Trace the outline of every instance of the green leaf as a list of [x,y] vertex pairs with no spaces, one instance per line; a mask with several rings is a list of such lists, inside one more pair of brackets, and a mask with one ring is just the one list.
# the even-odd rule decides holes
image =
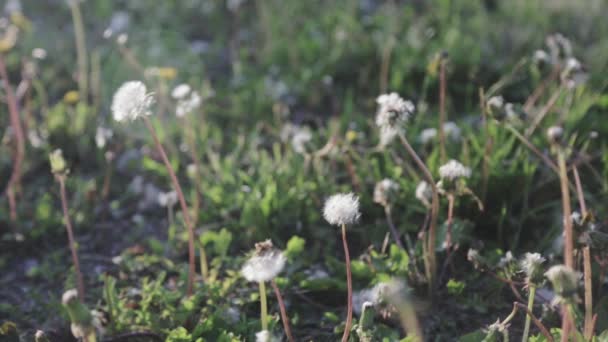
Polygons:
[[287,244],[285,252],[286,256],[291,260],[300,255],[304,249],[306,240],[298,236],[294,236],[292,237],[291,237]]

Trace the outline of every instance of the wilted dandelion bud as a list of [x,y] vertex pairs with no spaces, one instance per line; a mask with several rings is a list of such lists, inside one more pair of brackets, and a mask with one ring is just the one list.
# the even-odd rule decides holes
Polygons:
[[586,70],[582,64],[575,58],[568,58],[565,66],[562,72],[561,76],[562,80],[568,88],[573,88],[581,84],[586,82],[589,76]]
[[572,221],[572,223],[578,226],[582,226],[583,222],[583,218],[581,214],[577,211],[573,211],[570,217]]
[[390,205],[394,200],[399,190],[399,185],[394,181],[390,179],[384,179],[376,184],[374,189],[373,198],[374,202],[382,205],[386,207]]
[[526,280],[528,284],[533,284],[537,285],[543,282],[543,269],[542,265],[545,261],[545,258],[538,253],[526,253],[523,259],[521,260],[520,265],[523,271],[526,275]]
[[421,181],[416,187],[415,196],[418,200],[422,202],[426,208],[430,208],[431,206],[432,194],[433,193],[432,188],[429,183],[425,181]]
[[56,149],[50,154],[49,155],[49,159],[51,167],[51,172],[56,175],[65,174],[68,172],[66,162],[63,156],[62,151],[61,149]]
[[548,139],[551,144],[560,144],[562,141],[563,136],[564,132],[563,128],[559,126],[552,126],[547,129],[547,135]]
[[420,133],[419,140],[423,145],[427,145],[435,139],[437,135],[437,129],[435,128],[426,128]]
[[500,341],[502,337],[503,339],[506,333],[508,335],[507,326],[501,323],[499,319],[496,322],[490,325],[485,329],[486,335],[483,341]]
[[249,281],[256,282],[263,282],[271,280],[277,276],[283,269],[286,262],[286,258],[283,253],[283,252],[275,248],[270,240],[266,240],[255,244],[256,249],[254,255],[249,259],[245,263],[241,270],[241,274]]
[[515,260],[511,251],[507,251],[503,257],[499,260],[498,267],[503,268],[507,268],[511,266],[514,262]]
[[78,297],[78,293],[76,289],[72,289],[65,292],[62,297],[62,303],[68,312],[71,322],[71,331],[74,337],[78,339],[82,339],[85,341],[95,341],[95,330],[93,324],[93,318],[90,312],[84,304],[79,301]]
[[467,253],[467,260],[472,263],[475,268],[475,269],[479,269],[483,266],[484,266],[480,255],[478,250],[471,248],[470,248]]
[[577,297],[578,277],[577,273],[569,267],[562,265],[555,265],[548,270],[545,274],[552,284],[556,295],[554,302],[556,304],[566,301],[575,301]]
[[111,109],[112,110],[114,119],[119,122],[127,120],[134,120],[142,116],[151,114],[150,107],[154,103],[154,99],[151,93],[147,93],[147,88],[141,81],[128,81],[121,86],[114,94]]
[[439,173],[442,180],[446,180],[453,181],[464,178],[469,178],[471,175],[471,169],[465,166],[459,162],[453,159],[442,165],[439,169]]
[[333,225],[341,226],[342,225],[349,225],[357,222],[360,216],[359,207],[359,198],[351,192],[346,194],[337,194],[333,195],[326,200],[323,211],[323,215],[326,221]]

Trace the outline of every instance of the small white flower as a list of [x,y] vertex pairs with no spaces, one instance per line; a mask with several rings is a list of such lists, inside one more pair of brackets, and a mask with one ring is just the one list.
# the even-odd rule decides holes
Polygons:
[[168,191],[170,192],[162,193],[162,192],[157,195],[159,205],[163,207],[172,207],[177,203],[178,199],[176,191]]
[[187,84],[179,84],[179,85],[175,87],[172,91],[171,95],[174,99],[179,100],[185,98],[191,91],[191,87]]
[[444,123],[443,128],[445,136],[449,137],[451,140],[455,141],[459,141],[461,138],[461,130],[456,124],[456,123],[448,121]]
[[396,195],[399,190],[399,185],[394,181],[390,179],[383,179],[382,181],[378,182],[375,186],[373,194],[373,198],[374,202],[385,206],[389,205],[392,201]]
[[431,202],[433,191],[431,186],[426,181],[422,181],[417,185],[415,193],[415,197],[420,201],[428,208],[431,206]]
[[113,98],[112,107],[113,116],[116,121],[121,122],[127,120],[134,120],[144,115],[150,115],[151,113],[150,108],[154,101],[152,94],[148,93],[145,85],[139,81],[128,81],[121,86],[115,93]]
[[423,145],[425,145],[429,143],[436,138],[438,133],[436,128],[426,128],[420,133],[419,140]]
[[263,330],[256,333],[256,342],[276,342],[280,341],[280,339],[273,335],[267,330]]
[[471,169],[463,165],[459,162],[455,160],[450,160],[449,162],[443,165],[439,168],[439,172],[441,179],[445,179],[453,181],[458,178],[469,178],[471,174]]
[[396,129],[402,129],[411,116],[415,108],[412,102],[402,99],[397,93],[393,92],[394,93],[380,95],[376,100],[378,107],[376,118],[376,125],[381,128],[388,127]]
[[563,128],[559,126],[552,126],[547,129],[547,136],[550,142],[554,143],[559,142],[560,142],[564,132]]
[[273,247],[269,239],[263,242],[256,243],[256,253],[249,259],[245,263],[241,270],[241,273],[246,280],[253,282],[264,282],[274,279],[283,269],[287,259],[281,251]]
[[107,142],[113,135],[113,131],[110,129],[99,126],[100,127],[97,127],[95,138],[96,146],[100,149],[104,148],[106,146]]
[[333,195],[326,200],[323,211],[323,215],[326,221],[333,225],[348,225],[357,222],[360,216],[359,207],[359,198],[351,192],[346,194],[337,194]]

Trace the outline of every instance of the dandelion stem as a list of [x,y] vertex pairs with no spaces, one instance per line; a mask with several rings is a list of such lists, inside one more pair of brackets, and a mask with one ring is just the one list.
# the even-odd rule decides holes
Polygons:
[[427,255],[425,257],[425,268],[429,286],[429,294],[431,297],[433,293],[436,267],[435,242],[436,240],[436,227],[439,208],[439,199],[437,187],[429,170],[416,153],[407,140],[402,132],[399,132],[399,137],[403,145],[413,159],[421,170],[427,182],[431,186],[432,190],[431,217],[429,225],[429,233],[427,241],[428,246],[427,249]]
[[173,169],[169,161],[165,151],[151,122],[144,114],[143,119],[154,140],[156,146],[168,171],[179,200],[181,206],[182,212],[189,236],[188,246],[189,254],[189,273],[187,283],[187,290],[186,292],[187,296],[192,295],[195,272],[195,265],[194,230],[190,216],[190,213],[184,197],[183,192]]
[[451,195],[448,195],[448,209],[447,228],[445,244],[446,244],[446,250],[449,254],[451,249],[452,241],[452,233],[453,215],[453,211],[455,199],[453,195],[449,194]]
[[[533,284],[530,284],[529,289],[528,305],[527,307],[529,312],[532,312],[534,303],[536,288]],[[531,316],[530,315],[526,315],[524,330],[522,338],[522,342],[527,342],[528,338],[531,320]]]
[[0,54],[0,76],[2,79],[6,94],[6,101],[8,105],[11,126],[15,135],[16,141],[16,149],[14,157],[14,163],[13,170],[6,189],[6,193],[8,198],[10,210],[10,218],[13,222],[17,220],[16,200],[15,196],[16,190],[19,187],[21,179],[21,168],[25,153],[25,139],[21,122],[19,116],[19,110],[17,100],[9,79],[3,54]]
[[261,316],[261,322],[262,330],[268,330],[268,325],[267,300],[265,282],[260,280],[259,285],[260,296]]
[[77,52],[78,74],[78,80],[80,100],[87,104],[88,98],[88,76],[87,53],[85,34],[84,26],[81,12],[78,3],[80,1],[69,1],[74,26],[75,38]]
[[274,290],[279,306],[284,329],[289,342],[293,342],[295,341],[291,332],[289,318],[287,314],[285,305],[279,288],[276,283],[274,279],[270,281]]
[[352,319],[353,307],[352,299],[353,293],[352,283],[351,264],[348,246],[346,234],[346,225],[342,223],[342,238],[345,255],[347,280],[347,318],[342,338],[342,342],[347,342],[352,324]]
[[548,166],[554,171],[558,174],[560,173],[559,169],[552,160],[537,149],[529,140],[516,130],[512,125],[506,124],[505,127],[515,135],[518,140],[519,140],[535,154]]
[[570,196],[568,184],[568,180],[565,157],[565,151],[560,145],[558,148],[558,163],[560,171],[560,181],[562,196],[563,217],[564,231],[564,237],[565,241],[564,246],[564,260],[565,265],[573,269],[574,269],[573,242],[573,231],[571,217],[571,211]]
[[[594,320],[593,317],[593,298],[592,294],[593,290],[592,279],[592,271],[590,247],[587,245],[583,247],[583,259],[584,281],[584,301],[585,305],[584,334],[585,339],[590,340],[593,335]],[[579,205],[581,209],[581,214],[584,219],[588,216],[581,180],[576,165],[573,165],[573,173],[578,197]]]
[[446,82],[447,84],[446,75],[446,63],[445,58],[441,57],[440,66],[440,75],[439,73],[440,81],[439,98],[440,102],[439,129],[440,153],[441,162],[443,163],[447,160],[446,145],[446,139],[444,129],[444,125],[446,121]]
[[389,205],[385,206],[385,212],[387,220],[388,225],[392,235],[395,242],[399,248],[404,249],[404,247],[400,239],[400,238],[399,234],[392,220],[391,209]]
[[65,175],[57,175],[56,178],[59,183],[60,187],[60,194],[64,219],[64,221],[68,235],[69,243],[70,248],[75,271],[78,290],[78,295],[81,302],[84,302],[84,284],[82,274],[80,270],[80,266],[78,257],[76,249],[76,245],[73,233],[73,230],[68,211],[68,205],[65,187]]

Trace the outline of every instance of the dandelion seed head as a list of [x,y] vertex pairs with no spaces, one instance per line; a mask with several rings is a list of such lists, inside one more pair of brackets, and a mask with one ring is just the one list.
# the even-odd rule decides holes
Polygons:
[[559,126],[552,126],[547,129],[547,136],[550,142],[553,143],[559,143],[561,140],[563,136],[564,132],[563,128]]
[[171,93],[171,95],[174,99],[179,100],[185,98],[191,91],[191,87],[187,84],[183,83],[185,84],[180,84],[173,89]]
[[456,123],[450,121],[446,122],[445,122],[443,126],[444,134],[451,139],[455,141],[459,141],[461,138],[461,130],[457,125]]
[[438,133],[436,128],[426,128],[420,133],[419,140],[423,145],[427,145],[428,144],[435,139]]
[[428,209],[431,205],[432,193],[432,188],[430,184],[425,181],[421,181],[417,186],[415,192],[415,197],[425,205]]
[[264,282],[274,279],[283,269],[286,263],[286,258],[283,253],[283,252],[273,247],[271,240],[267,240],[256,244],[256,250],[253,256],[247,260],[241,270],[241,273],[246,280],[253,282]]
[[380,127],[380,147],[385,147],[389,145],[396,137],[402,130],[401,128],[390,127],[386,126],[387,127]]
[[449,162],[443,165],[439,168],[439,172],[441,179],[446,179],[452,181],[459,178],[469,178],[471,174],[471,169],[465,166],[459,162],[455,160],[450,160]]
[[415,108],[411,101],[407,101],[400,97],[397,93],[393,92],[394,93],[380,95],[376,100],[378,107],[376,118],[376,125],[381,128],[388,127],[397,128],[401,128],[406,124],[413,113]]
[[396,196],[399,190],[399,186],[396,182],[388,178],[376,183],[373,194],[373,198],[374,202],[385,206],[389,206]]
[[521,260],[520,265],[522,269],[526,275],[528,282],[537,283],[538,279],[542,277],[542,264],[547,260],[538,253],[526,253],[523,259]]
[[544,274],[550,281],[556,294],[556,298],[554,300],[554,304],[556,304],[576,298],[576,294],[579,278],[579,274],[569,267],[564,265],[554,265]]
[[178,199],[177,192],[175,191],[171,191],[167,192],[162,192],[157,195],[159,205],[163,207],[172,207],[177,203]]
[[323,211],[323,215],[326,221],[333,225],[341,226],[342,225],[349,225],[357,222],[360,216],[359,207],[359,198],[352,193],[341,194],[343,193],[333,195],[326,200]]
[[132,121],[142,116],[151,114],[150,108],[154,101],[152,94],[148,93],[145,84],[139,81],[128,81],[121,86],[114,94],[111,108],[113,113],[113,116],[116,121],[121,122],[128,120]]

